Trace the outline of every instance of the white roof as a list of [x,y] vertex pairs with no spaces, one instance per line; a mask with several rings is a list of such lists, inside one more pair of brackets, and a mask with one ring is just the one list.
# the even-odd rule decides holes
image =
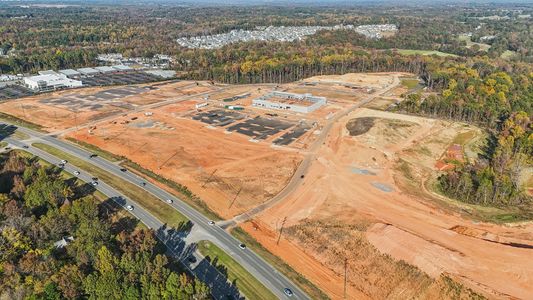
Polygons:
[[147,73],[158,76],[164,78],[171,78],[175,76],[176,75],[176,71],[170,70],[163,70],[158,69],[154,70],[146,70],[145,73]]
[[38,73],[41,75],[59,75],[58,73],[53,70],[46,70],[44,71],[39,71]]
[[65,75],[47,74],[43,74],[45,75],[40,75],[25,77],[26,80],[30,80],[36,82],[40,81],[51,82],[61,80],[66,78],[66,76]]
[[131,70],[132,68],[128,66],[124,65],[115,65],[111,67],[114,68],[114,69],[123,71],[124,70]]
[[77,69],[77,71],[83,74],[96,74],[101,72],[93,68],[79,68],[81,69]]
[[81,73],[73,69],[65,69],[63,70],[59,70],[59,73],[69,76],[72,75],[78,75]]
[[42,81],[46,82],[46,85],[49,86],[65,85],[68,86],[81,86],[82,82],[80,81],[71,79],[66,77],[66,75],[62,74],[56,74],[58,75],[51,74],[47,74],[45,75],[41,75],[25,77],[24,80],[27,84],[28,83],[32,82],[37,84]]
[[107,72],[112,72],[116,71],[116,69],[112,67],[108,66],[101,66],[93,68],[97,70],[98,70],[98,71],[106,73]]

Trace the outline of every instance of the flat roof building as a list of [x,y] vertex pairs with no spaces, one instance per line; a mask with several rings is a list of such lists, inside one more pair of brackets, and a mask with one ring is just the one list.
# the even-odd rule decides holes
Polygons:
[[40,75],[34,76],[24,77],[24,82],[25,86],[35,91],[50,91],[59,89],[64,88],[73,88],[82,86],[82,82],[78,80],[74,80],[69,78],[63,74],[56,74],[58,75],[51,74],[46,75]]
[[143,71],[146,73],[161,77],[166,79],[175,77],[176,75],[176,71],[171,70],[167,70],[155,69],[156,70],[151,70]]
[[93,68],[95,69],[102,73],[110,73],[118,71],[114,68],[109,66],[101,66]]
[[288,110],[301,113],[308,113],[316,110],[327,103],[327,99],[323,97],[314,96],[310,94],[300,94],[274,91],[252,100],[252,106],[261,107],[269,109]]
[[128,66],[124,65],[114,65],[111,67],[119,71],[127,71],[132,70],[132,68]]
[[93,68],[81,68],[76,70],[81,73],[83,75],[93,75],[98,74],[101,72]]
[[41,75],[59,75],[56,71],[52,70],[45,70],[43,71],[38,71],[38,74]]
[[62,70],[59,70],[59,73],[63,74],[67,76],[76,76],[80,75],[80,72],[77,71],[73,69],[66,69]]

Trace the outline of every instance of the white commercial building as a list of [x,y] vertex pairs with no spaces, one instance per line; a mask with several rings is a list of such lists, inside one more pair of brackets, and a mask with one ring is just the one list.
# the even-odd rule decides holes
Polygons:
[[101,72],[97,70],[96,69],[87,67],[88,68],[81,68],[76,70],[81,73],[83,75],[93,75],[98,74]]
[[34,76],[24,77],[24,84],[29,88],[36,91],[49,91],[64,88],[74,88],[82,86],[82,82],[77,80],[70,79],[66,75],[62,74],[55,75],[53,74],[46,75],[40,75]]
[[128,66],[124,65],[114,65],[111,67],[118,71],[128,71],[132,70],[132,68]]
[[59,73],[63,74],[67,76],[77,76],[81,74],[77,71],[73,69],[65,69],[63,70],[59,70]]
[[149,70],[143,71],[146,73],[161,77],[166,79],[175,77],[176,75],[176,71],[170,70],[166,70],[156,69],[154,70]]
[[116,72],[118,71],[114,68],[109,66],[101,66],[93,68],[95,69],[102,73],[109,73]]
[[299,94],[275,91],[272,92],[252,100],[252,106],[261,107],[269,109],[288,110],[301,113],[308,113],[316,110],[327,103],[327,99],[323,97],[314,96],[310,94]]

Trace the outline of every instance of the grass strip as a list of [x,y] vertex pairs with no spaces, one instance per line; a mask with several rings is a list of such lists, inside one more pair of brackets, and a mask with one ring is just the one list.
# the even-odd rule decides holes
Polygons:
[[96,154],[101,157],[105,159],[113,162],[117,162],[122,160],[124,158],[104,150],[98,147],[88,143],[72,138],[68,137],[67,140],[78,145],[86,150]]
[[172,227],[177,227],[189,220],[175,209],[170,209],[168,205],[145,190],[129,182],[111,174],[75,156],[69,154],[49,145],[40,143],[34,143],[33,146],[59,158],[68,160],[69,163],[97,177],[115,189],[140,205],[161,221]]
[[277,299],[277,297],[237,262],[222,250],[215,245],[208,241],[202,241],[198,243],[198,249],[202,255],[208,259],[214,267],[218,269],[221,273],[226,274],[227,278],[249,299]]
[[186,202],[205,216],[212,220],[223,220],[220,216],[208,207],[206,203],[203,201],[184,185],[175,182],[151,171],[128,159],[127,157],[116,155],[91,144],[71,138],[67,138],[67,140],[72,142],[91,152],[92,152],[108,160],[115,162],[121,161],[120,165],[135,171],[140,175],[143,175],[170,188],[170,192]]
[[175,182],[142,167],[136,163],[126,159],[119,165],[129,168],[158,182],[167,186],[173,191],[177,193],[179,198],[186,201],[190,205],[194,208],[199,211],[205,216],[212,220],[223,220],[220,216],[209,208],[205,202],[204,202],[184,185]]
[[251,249],[260,256],[267,262],[288,278],[309,295],[311,299],[330,299],[327,295],[306,278],[295,270],[281,259],[270,252],[240,227],[234,227],[230,233],[236,238],[247,245],[247,247]]
[[42,126],[25,120],[2,112],[0,112],[0,119],[2,119],[9,122],[10,123],[32,129],[37,131],[44,132],[42,129]]

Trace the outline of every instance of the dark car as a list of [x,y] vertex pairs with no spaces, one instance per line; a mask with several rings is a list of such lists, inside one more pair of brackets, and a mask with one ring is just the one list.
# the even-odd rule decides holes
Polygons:
[[128,170],[125,168],[121,168],[120,171],[125,172]]
[[97,154],[92,154],[91,153],[90,158],[94,158],[98,156]]
[[24,145],[22,146],[24,149],[28,149],[30,147],[28,145]]
[[96,177],[92,177],[93,182],[94,181],[98,181],[98,178]]
[[292,297],[293,295],[293,293],[291,289],[287,288],[285,288],[284,291],[285,295],[289,296],[287,297]]

